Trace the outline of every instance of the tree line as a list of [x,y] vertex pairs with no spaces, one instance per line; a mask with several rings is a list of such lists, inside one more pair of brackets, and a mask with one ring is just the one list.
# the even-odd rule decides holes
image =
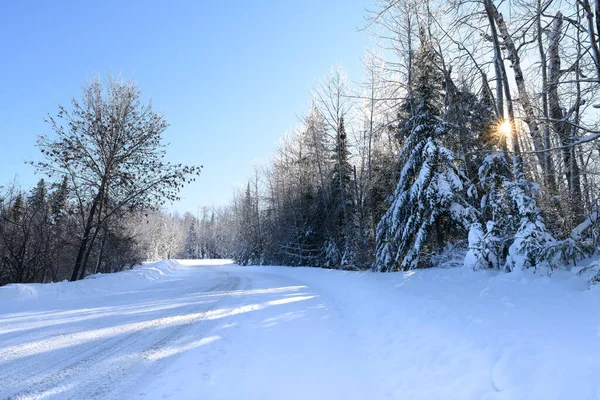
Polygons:
[[39,138],[38,145],[44,160],[32,165],[47,178],[28,191],[11,185],[0,192],[0,283],[79,279],[92,272],[114,271],[143,260],[178,257],[201,258],[232,258],[241,264],[271,264],[393,271],[457,263],[477,269],[570,268],[599,250],[598,200],[600,148],[598,121],[600,77],[600,4],[582,0],[452,1],[378,0],[366,15],[364,31],[373,37],[373,48],[363,56],[363,76],[352,82],[341,67],[334,68],[311,90],[308,107],[293,130],[284,135],[270,163],[254,170],[246,186],[236,192],[228,207],[204,209],[196,215],[173,216],[159,210],[163,203],[177,199],[178,190],[200,172],[200,167],[165,163],[161,135],[169,124],[147,104],[142,104],[136,84],[119,79],[95,80],[84,86],[83,97],[47,119],[54,134]]
[[[78,280],[91,273],[116,271],[136,265],[143,260],[159,257],[171,258],[176,255],[176,242],[167,226],[177,219],[156,217],[158,211],[165,202],[177,200],[179,190],[199,174],[201,167],[176,164],[165,161],[166,148],[162,143],[162,135],[168,125],[163,115],[154,111],[151,104],[142,104],[140,91],[135,81],[109,76],[104,82],[98,77],[84,85],[81,99],[73,99],[69,107],[60,106],[56,115],[48,115],[47,122],[53,134],[39,136],[37,145],[42,155],[41,161],[30,163],[43,176],[32,190],[23,190],[15,183],[0,189],[0,284],[56,281],[65,279]],[[145,229],[145,236],[138,235],[139,225],[150,225],[151,220],[162,229]],[[148,235],[160,230],[161,240]]]
[[363,56],[364,73],[360,81],[351,82],[341,68],[335,68],[310,92],[310,105],[295,129],[285,135],[270,164],[256,170],[245,188],[235,193],[221,230],[234,239],[228,252],[241,264],[276,264],[393,271],[438,265],[452,255],[471,267],[504,270],[542,266],[553,268],[573,266],[598,250],[598,169],[600,158],[597,100],[600,78],[600,4],[587,1],[527,0],[500,2],[490,0],[437,2],[406,0],[379,0],[367,15],[364,29],[373,36],[374,47]]

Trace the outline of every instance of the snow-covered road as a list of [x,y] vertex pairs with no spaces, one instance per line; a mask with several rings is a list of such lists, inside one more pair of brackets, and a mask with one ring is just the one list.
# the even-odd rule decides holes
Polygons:
[[0,288],[0,399],[370,399],[492,399],[600,399],[600,287],[589,290],[582,279],[568,275],[539,276],[530,271],[513,273],[473,272],[463,268],[426,270],[392,274],[335,271],[313,268],[241,267],[217,261],[163,262],[116,274],[96,276],[74,283],[11,285]]
[[[35,302],[36,310],[17,309],[0,315],[0,398],[19,399],[47,398],[76,399],[111,398],[205,398],[278,398],[370,398],[365,385],[360,383],[367,367],[352,336],[345,330],[339,317],[314,290],[293,279],[226,266],[187,266],[179,266],[167,279],[161,279],[141,289],[128,290],[124,288],[114,293],[83,294],[78,298],[69,294],[47,303]],[[308,323],[310,331],[303,329]]]

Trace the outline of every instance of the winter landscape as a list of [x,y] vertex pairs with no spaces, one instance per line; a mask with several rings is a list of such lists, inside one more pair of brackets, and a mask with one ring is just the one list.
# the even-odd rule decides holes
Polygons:
[[373,0],[282,2],[241,2],[235,6],[182,0],[169,3],[107,0],[106,4],[10,4],[0,18],[0,32],[9,62],[1,66],[0,129],[4,151],[0,161],[0,399],[600,399],[600,1],[578,0],[461,1]]
[[462,268],[432,269],[390,274],[265,266],[241,267],[224,260],[183,260],[155,263],[116,274],[98,275],[73,283],[10,285],[0,289],[0,398],[32,399],[36,398],[245,399],[596,399],[600,394],[599,291],[585,290],[585,282],[562,273],[552,277],[539,277],[528,271],[510,273],[476,272]]

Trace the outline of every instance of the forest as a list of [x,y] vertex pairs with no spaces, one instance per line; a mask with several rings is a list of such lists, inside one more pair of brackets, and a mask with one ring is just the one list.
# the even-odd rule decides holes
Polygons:
[[[86,85],[83,97],[47,119],[53,134],[39,137],[38,148],[46,160],[31,166],[44,175],[34,188],[23,189],[16,183],[0,188],[0,284],[81,279],[90,273],[119,271],[144,261],[173,258],[231,258],[241,265],[284,265],[387,272],[446,265],[505,271],[527,268],[549,271],[580,266],[597,253],[600,237],[598,194],[600,157],[598,116],[600,80],[600,1],[578,0],[449,1],[377,0],[358,29],[371,36],[373,45],[362,57],[363,76],[350,79],[341,65],[332,68],[307,95],[308,106],[293,130],[284,133],[270,162],[249,173],[248,183],[234,194],[230,206],[206,208],[182,216],[170,214],[160,207],[177,198],[179,189],[198,175],[201,167],[165,163],[161,135],[168,125],[163,116],[140,102],[136,83],[119,79],[95,80]],[[593,279],[600,280],[600,269],[592,262]]]

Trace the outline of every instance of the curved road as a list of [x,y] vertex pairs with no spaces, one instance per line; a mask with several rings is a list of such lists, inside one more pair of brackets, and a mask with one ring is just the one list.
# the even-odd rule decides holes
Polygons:
[[364,380],[371,366],[364,363],[366,356],[360,352],[361,344],[339,315],[319,293],[300,282],[273,274],[261,273],[230,265],[215,266],[183,265],[168,279],[159,280],[140,289],[111,292],[52,300],[52,304],[36,304],[36,308],[0,315],[0,399],[68,399],[191,398],[214,399],[373,398],[378,388],[365,385]]

